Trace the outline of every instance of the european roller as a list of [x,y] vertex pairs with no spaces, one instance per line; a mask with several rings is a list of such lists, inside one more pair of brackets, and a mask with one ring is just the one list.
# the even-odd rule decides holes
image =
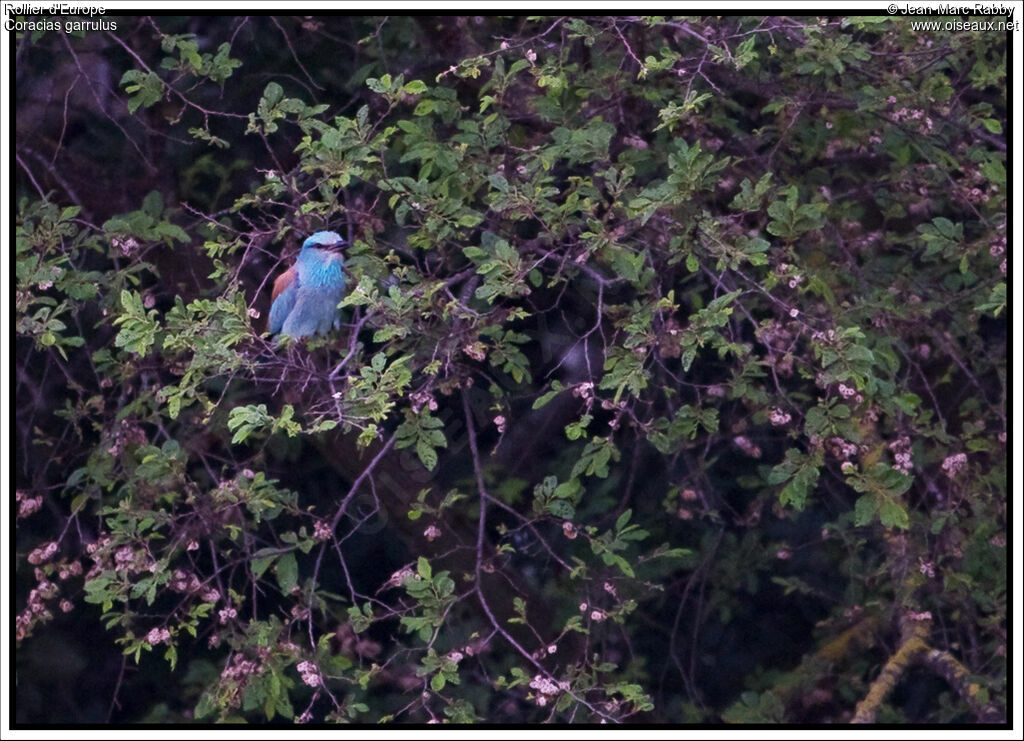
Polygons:
[[304,241],[300,252],[291,268],[278,277],[274,282],[268,327],[269,333],[298,338],[314,334],[326,334],[332,326],[337,329],[341,324],[337,306],[344,296],[345,278],[342,255],[319,247],[333,248],[345,243],[340,235],[332,231],[321,231],[313,234]]

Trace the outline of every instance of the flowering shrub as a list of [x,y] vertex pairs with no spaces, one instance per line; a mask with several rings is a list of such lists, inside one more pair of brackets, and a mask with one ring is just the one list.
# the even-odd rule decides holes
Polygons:
[[[18,37],[18,205],[16,251],[19,721],[105,719],[38,700],[51,678],[40,670],[40,636],[49,631],[106,668],[82,691],[113,720],[356,722],[1001,722],[1006,682],[1006,35],[918,31],[904,18],[654,18],[132,18],[112,33],[72,38],[45,32]],[[306,234],[326,227],[346,236],[343,329],[299,343],[266,336],[269,291]]]

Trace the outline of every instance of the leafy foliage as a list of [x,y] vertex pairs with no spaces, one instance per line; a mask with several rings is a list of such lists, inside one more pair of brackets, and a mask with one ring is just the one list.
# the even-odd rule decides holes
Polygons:
[[[40,667],[44,633],[63,635],[73,655],[124,656],[125,668],[90,684],[91,707],[111,703],[112,720],[239,722],[842,722],[857,719],[937,723],[1000,719],[1006,704],[1006,38],[982,31],[930,36],[901,18],[645,17],[203,18],[146,18],[106,36],[19,35],[15,266],[18,720],[79,721],[72,708],[40,706],[50,678]],[[326,227],[346,235],[342,330],[297,343],[265,335],[270,289],[307,233]],[[893,695],[883,682],[906,672],[911,656],[929,677]]]

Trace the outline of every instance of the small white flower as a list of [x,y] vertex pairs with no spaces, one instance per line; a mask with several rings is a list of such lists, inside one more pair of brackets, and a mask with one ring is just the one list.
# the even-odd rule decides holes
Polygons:
[[943,462],[942,469],[949,478],[953,478],[960,470],[966,466],[967,460],[966,454],[962,453],[958,453],[947,457]]
[[169,640],[171,636],[169,630],[165,628],[152,628],[146,636],[147,643],[154,646]]
[[934,578],[935,576],[934,563],[924,561],[923,558],[919,558],[919,569],[921,573],[929,578]]
[[414,577],[415,575],[411,568],[405,567],[393,573],[389,579],[388,584],[395,587],[402,586],[406,580]]
[[312,687],[318,687],[321,683],[321,679],[319,671],[315,664],[308,661],[304,661],[299,663],[296,667],[300,674],[304,683]]

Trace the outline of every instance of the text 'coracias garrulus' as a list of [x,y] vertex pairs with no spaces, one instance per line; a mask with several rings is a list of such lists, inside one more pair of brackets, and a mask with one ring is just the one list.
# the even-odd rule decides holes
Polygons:
[[332,326],[337,329],[340,325],[338,304],[344,296],[345,278],[342,255],[319,247],[333,248],[345,243],[340,235],[332,231],[321,231],[313,234],[304,241],[300,252],[291,268],[274,281],[268,328],[271,334],[281,334],[296,338],[314,334],[326,334]]

